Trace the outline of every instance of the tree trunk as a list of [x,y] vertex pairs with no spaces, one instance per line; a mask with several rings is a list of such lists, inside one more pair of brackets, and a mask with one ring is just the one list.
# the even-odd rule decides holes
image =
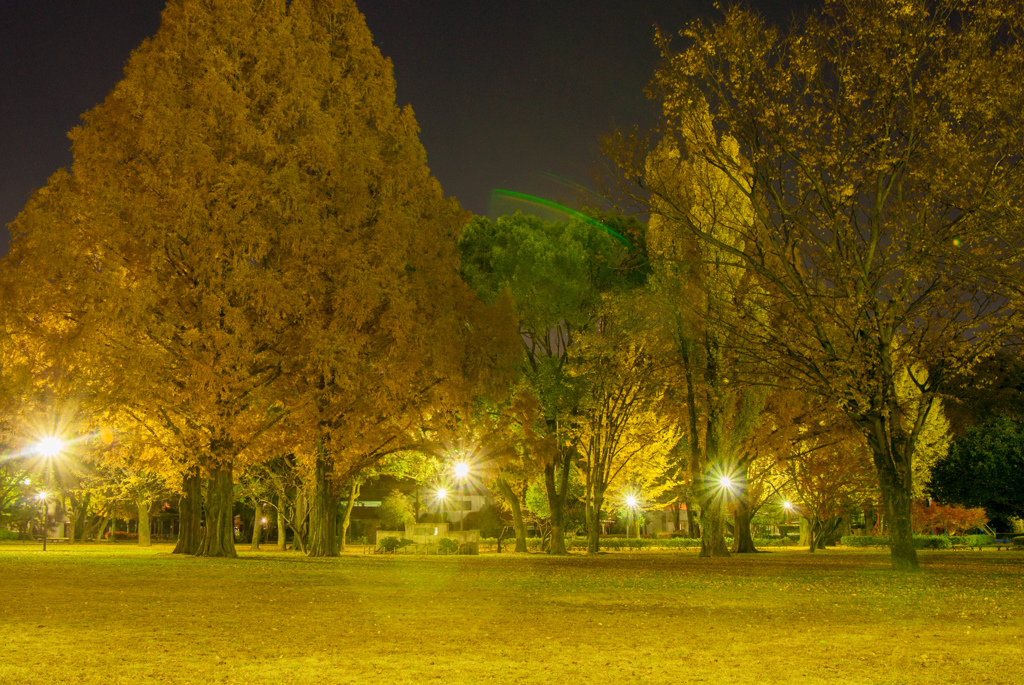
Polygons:
[[326,459],[317,458],[311,491],[309,521],[309,548],[307,554],[312,557],[328,557],[339,556],[336,548],[337,522],[337,513],[339,496],[331,492],[330,466]]
[[205,557],[237,557],[234,540],[234,518],[233,514],[234,496],[234,487],[231,466],[225,466],[214,471],[208,482],[205,504],[206,524],[202,542],[195,555]]
[[603,501],[604,488],[598,486],[601,484],[595,484],[593,496],[594,501],[588,512],[590,519],[588,522],[588,554],[598,554],[600,550],[601,512]]
[[286,517],[284,513],[284,496],[278,496],[276,509],[277,515],[277,547],[279,551],[287,551],[287,524]]
[[88,509],[91,498],[91,493],[87,492],[81,502],[77,502],[72,497],[72,503],[75,513],[69,538],[69,543],[82,542],[85,540],[87,526],[86,525],[88,513]]
[[307,553],[307,539],[306,535],[307,521],[309,513],[306,494],[304,488],[299,488],[296,493],[293,511],[293,515],[289,524],[293,534],[292,548],[297,549],[304,553]]
[[891,474],[885,474],[886,469],[878,469],[880,485],[884,500],[885,512],[890,538],[890,556],[893,569],[897,571],[917,571],[919,567],[916,551],[914,546],[911,513],[912,498],[909,486],[905,487],[894,479]]
[[877,512],[873,504],[872,506],[864,510],[865,523],[864,532],[864,536],[871,536],[875,534],[875,527],[878,522]]
[[889,530],[891,563],[894,571],[914,571],[920,569],[914,545],[911,515],[912,493],[912,473],[911,468],[912,448],[909,437],[900,424],[897,408],[889,412],[897,417],[875,416],[862,417],[856,422],[865,434],[872,451],[872,455],[883,499],[885,522]]
[[694,512],[694,507],[691,501],[687,501],[686,503],[687,530],[687,536],[690,538],[700,538],[701,536],[698,521],[698,517]]
[[152,545],[150,523],[150,513],[151,501],[140,498],[136,501],[138,512],[138,526],[137,530],[138,536],[138,545],[147,547]]
[[250,551],[259,551],[259,547],[263,531],[262,519],[263,513],[262,504],[257,498],[255,502],[254,509],[253,530],[250,547]]
[[725,514],[724,499],[713,492],[707,496],[707,500],[701,504],[701,544],[700,557],[729,557],[730,553],[725,541]]
[[179,529],[177,543],[172,553],[193,555],[198,553],[202,541],[201,528],[201,480],[198,469],[188,469],[184,476],[182,486],[182,494],[179,500]]
[[351,520],[351,514],[354,507],[354,503],[359,497],[361,490],[361,482],[354,477],[350,483],[350,487],[348,499],[344,512],[342,521],[339,550],[345,552],[347,535]]
[[564,539],[564,506],[568,487],[571,464],[571,454],[561,455],[561,470],[560,477],[556,484],[556,465],[552,463],[545,465],[545,485],[549,504],[551,524],[550,540],[548,550],[549,554],[563,555],[568,554]]
[[513,519],[513,525],[516,537],[515,553],[527,553],[526,533],[521,504],[516,494],[507,481],[502,478],[498,478],[496,483],[499,490],[509,503]]
[[758,552],[754,543],[750,526],[752,514],[749,504],[749,500],[744,496],[739,499],[734,513],[734,537],[731,552],[736,553],[754,553]]

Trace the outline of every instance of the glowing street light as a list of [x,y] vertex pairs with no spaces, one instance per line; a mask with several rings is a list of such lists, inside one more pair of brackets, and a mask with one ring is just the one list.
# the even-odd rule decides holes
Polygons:
[[626,496],[626,504],[629,508],[634,509],[638,506],[638,501],[636,497],[632,495]]
[[64,448],[64,441],[54,436],[50,436],[38,441],[36,448],[36,452],[42,456],[49,458],[57,457]]
[[456,463],[454,467],[454,471],[455,475],[458,479],[462,480],[466,479],[469,473],[469,465],[465,462],[461,462]]
[[721,487],[726,489],[731,488],[732,484],[731,479],[727,476],[723,476],[719,479],[719,483]]
[[444,488],[438,488],[435,494],[436,498],[440,501],[445,501],[447,497],[447,490]]

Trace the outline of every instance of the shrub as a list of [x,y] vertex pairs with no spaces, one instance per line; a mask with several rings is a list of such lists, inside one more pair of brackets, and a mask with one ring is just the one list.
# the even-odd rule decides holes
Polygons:
[[[890,538],[883,536],[843,536],[840,540],[840,544],[851,547],[888,546],[890,543]],[[915,549],[949,549],[953,543],[949,537],[945,536],[934,536],[921,535],[913,537]]]
[[443,554],[453,554],[457,552],[460,544],[454,538],[441,538],[438,543],[438,553]]
[[975,547],[993,543],[995,540],[994,536],[986,534],[971,534],[973,535],[950,536],[951,544]]
[[842,536],[839,543],[844,546],[858,547],[881,546],[889,546],[889,538],[881,536],[854,536]]
[[4,529],[0,529],[0,541],[9,540],[15,540],[19,539],[19,534],[17,531],[13,531]]
[[402,539],[392,536],[383,537],[379,542],[379,546],[383,549],[385,553],[394,553],[399,549],[414,543],[410,540]]
[[922,535],[920,536],[914,536],[914,546],[918,549],[950,549],[952,544],[948,536],[930,536]]
[[467,542],[457,546],[457,554],[462,555],[479,555],[479,547],[477,542]]
[[1016,546],[1020,546],[1024,547],[1024,536],[1018,536],[1014,538],[1013,539],[1013,544]]

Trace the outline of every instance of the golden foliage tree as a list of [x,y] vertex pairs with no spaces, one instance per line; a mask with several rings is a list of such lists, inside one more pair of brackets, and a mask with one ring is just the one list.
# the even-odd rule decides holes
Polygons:
[[[198,540],[198,507],[192,507],[178,551],[233,556],[233,474],[276,454],[298,449],[315,484],[329,486],[327,472],[339,461],[339,478],[384,453],[418,406],[444,400],[471,366],[464,351],[486,349],[486,324],[471,331],[476,303],[458,278],[455,239],[463,215],[429,175],[412,110],[396,108],[391,64],[381,56],[352,0],[172,0],[164,11],[159,32],[134,52],[117,87],[72,134],[74,165],[53,177],[12,226],[11,275],[37,304],[23,319],[56,342],[57,357],[93,378],[94,390],[130,409],[139,422],[159,429],[183,461],[185,502],[197,503],[201,476],[207,477],[205,535]],[[312,541],[319,554],[334,547],[330,529]],[[334,521],[324,490],[317,521]]]
[[[676,152],[680,167],[697,164],[713,166],[752,210],[752,220],[734,223],[742,242],[727,241],[712,231],[677,182],[680,168],[647,165],[649,147],[620,159],[630,178],[641,178],[653,211],[720,252],[729,263],[755,276],[769,299],[746,318],[755,324],[756,342],[780,375],[839,405],[868,441],[890,524],[892,562],[895,569],[916,569],[910,518],[913,461],[921,432],[934,400],[953,371],[968,367],[1017,322],[1024,169],[1018,162],[1024,124],[1024,88],[1005,76],[1024,67],[1024,17],[1014,3],[904,0],[831,1],[783,34],[749,11],[731,8],[719,22],[694,24],[684,32],[685,46],[677,50],[662,36],[663,61],[651,91],[664,107],[659,150]],[[917,378],[922,398],[908,406],[897,393],[898,377],[917,363],[928,369],[927,378]]]

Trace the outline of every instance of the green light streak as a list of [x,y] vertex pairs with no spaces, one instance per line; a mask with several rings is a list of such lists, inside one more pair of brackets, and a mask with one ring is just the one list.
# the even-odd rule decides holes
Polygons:
[[604,231],[624,244],[627,248],[631,247],[630,240],[596,220],[568,207],[546,199],[514,191],[499,189],[494,189],[491,194],[520,200],[536,204],[558,212],[563,213],[591,225]]

